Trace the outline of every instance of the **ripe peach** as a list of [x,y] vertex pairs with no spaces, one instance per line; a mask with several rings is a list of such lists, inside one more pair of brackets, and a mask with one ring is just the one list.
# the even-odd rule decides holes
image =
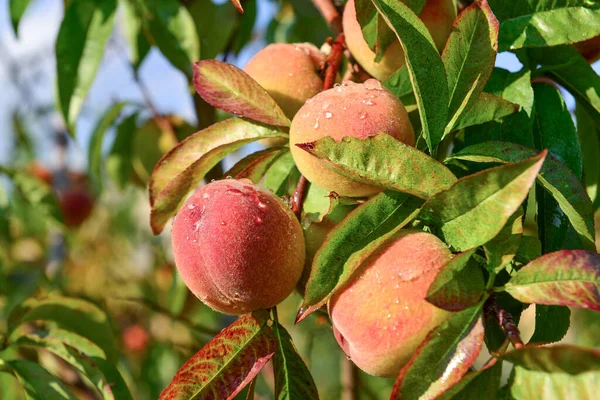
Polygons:
[[288,118],[292,119],[307,99],[315,95],[321,91],[323,82],[318,72],[320,65],[324,60],[323,54],[312,44],[290,44],[277,43],[269,45],[256,54],[245,66],[244,71],[260,84],[278,103]]
[[180,209],[172,227],[172,244],[175,263],[184,281],[193,294],[213,309],[229,314],[241,314],[255,310],[273,307],[285,299],[293,290],[301,275],[305,257],[305,250],[301,226],[289,208],[272,193],[253,184],[248,180],[227,180],[213,182],[197,190]]
[[301,173],[312,183],[326,190],[334,191],[341,195],[358,197],[372,195],[382,190],[380,188],[353,180],[339,174],[328,168],[319,160],[295,145],[315,141],[328,135],[338,142],[344,137],[351,136],[362,139],[383,132],[409,145],[414,145],[415,137],[407,112],[402,103],[376,80],[370,79],[362,84],[345,81],[342,85],[322,92],[307,101],[294,118],[290,130],[290,146],[293,158]]
[[350,283],[330,299],[329,310],[335,337],[344,351],[360,369],[372,375],[390,377],[395,377],[406,363],[429,331],[441,323],[449,316],[448,312],[437,308],[424,299],[430,285],[441,268],[452,256],[447,246],[435,236],[425,232],[405,229],[397,234],[359,267]]
[[595,37],[594,37],[585,41],[576,43],[574,45],[576,49],[589,63],[593,63],[600,59],[600,35]]
[[59,204],[63,214],[65,225],[69,227],[78,227],[87,219],[93,210],[94,200],[91,194],[85,189],[81,187],[75,186],[60,194],[59,199]]
[[133,353],[140,353],[146,350],[150,338],[147,330],[143,326],[139,324],[135,324],[126,328],[123,332],[122,337],[123,343],[126,350]]
[[[375,62],[375,54],[364,39],[360,25],[357,20],[354,0],[348,0],[343,16],[343,24],[347,46],[357,62],[371,75],[380,80],[384,80],[391,76],[394,72],[405,65],[404,52],[398,39],[391,43],[387,48],[380,62]],[[452,0],[428,0],[419,16],[430,32],[437,49],[441,52],[451,31],[453,22],[456,16],[456,8]]]

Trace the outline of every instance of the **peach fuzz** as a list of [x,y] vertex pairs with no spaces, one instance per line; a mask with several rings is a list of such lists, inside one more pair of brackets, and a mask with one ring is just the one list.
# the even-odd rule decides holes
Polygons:
[[176,266],[184,281],[192,293],[211,308],[227,314],[243,314],[251,311],[273,307],[285,299],[294,289],[302,273],[305,257],[303,234],[300,224],[289,208],[272,193],[255,185],[251,181],[227,179],[210,183],[198,189],[182,206],[172,224],[172,246]]
[[[405,64],[404,52],[399,41],[395,40],[388,46],[380,62],[375,62],[375,54],[364,39],[360,25],[357,20],[354,0],[349,0],[346,5],[343,17],[343,24],[347,46],[357,62],[372,76],[380,80],[385,80]],[[419,16],[428,29],[437,48],[441,52],[451,31],[457,10],[452,0],[428,0]]]
[[322,92],[307,101],[294,118],[290,130],[290,148],[295,162],[301,173],[312,183],[328,191],[334,191],[341,195],[358,197],[372,195],[383,189],[347,178],[328,168],[325,163],[295,145],[314,141],[328,136],[339,142],[347,136],[363,139],[383,132],[413,147],[416,139],[406,110],[401,102],[375,79],[370,79],[362,84],[345,81],[341,85]]
[[342,349],[360,369],[372,375],[388,377],[396,377],[401,369],[407,362],[429,331],[444,321],[451,313],[437,308],[425,300],[428,289],[440,269],[452,256],[447,246],[435,236],[425,232],[405,229],[397,234],[361,265],[348,285],[332,297],[329,303],[329,310],[335,336]]
[[243,70],[260,84],[277,102],[288,118],[292,119],[307,99],[319,93],[322,89],[323,82],[318,72],[320,65],[325,59],[323,54],[312,44],[291,44],[275,43],[267,46],[252,57]]

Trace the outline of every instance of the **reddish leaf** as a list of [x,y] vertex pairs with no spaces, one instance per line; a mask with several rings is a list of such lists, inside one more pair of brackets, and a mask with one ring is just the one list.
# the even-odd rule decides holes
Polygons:
[[231,2],[234,6],[240,13],[244,14],[244,11],[242,6],[240,0],[231,0]]
[[533,371],[541,371],[551,373],[563,373],[574,375],[590,371],[596,371],[600,370],[600,350],[595,349],[591,349],[570,345],[558,345],[550,347],[527,347],[509,352],[503,355],[501,359]]
[[194,64],[194,85],[199,95],[209,104],[222,110],[266,124],[278,126],[289,126],[290,122],[272,96],[245,72],[231,64],[215,60],[203,60]]
[[458,382],[474,363],[480,353],[484,339],[484,329],[481,314],[481,307],[477,306],[463,311],[452,316],[445,322],[430,332],[420,345],[410,360],[402,369],[394,386],[391,398],[407,398],[432,399],[439,396]]
[[271,329],[267,324],[269,316],[266,311],[258,311],[241,317],[235,322],[220,333],[182,366],[167,388],[161,393],[160,400],[189,399],[231,399],[241,391],[260,371],[273,355],[277,346],[277,341]]
[[534,260],[519,270],[505,286],[506,291],[521,302],[551,305],[562,305],[583,308],[587,308],[600,311],[600,254],[582,250],[562,250],[544,255]]
[[161,232],[169,218],[174,214],[187,193],[201,182],[205,174],[225,156],[247,144],[263,138],[278,137],[287,137],[287,135],[279,131],[238,118],[232,118],[213,125],[188,137],[163,156],[154,169],[149,185],[151,212],[151,225],[154,233],[157,234]]

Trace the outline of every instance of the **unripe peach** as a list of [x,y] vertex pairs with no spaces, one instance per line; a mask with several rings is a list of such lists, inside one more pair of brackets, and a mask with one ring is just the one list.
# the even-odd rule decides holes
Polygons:
[[593,63],[600,59],[600,35],[595,37],[594,37],[585,41],[576,43],[574,45],[576,49],[589,63]]
[[[387,48],[380,62],[375,62],[375,55],[365,40],[359,23],[357,19],[354,0],[349,0],[346,5],[343,16],[343,24],[347,47],[357,62],[371,75],[380,80],[385,80],[405,64],[404,52],[398,40],[394,40]],[[453,22],[456,16],[456,8],[452,0],[428,0],[419,16],[428,29],[438,50],[441,52],[451,31]]]
[[425,300],[428,289],[440,269],[452,256],[447,246],[435,236],[426,232],[411,230],[404,230],[395,235],[391,240],[364,262],[356,272],[352,281],[330,300],[329,309],[336,339],[345,352],[359,368],[368,373],[376,376],[395,377],[410,358],[420,343],[430,330],[442,323],[450,314],[446,311],[437,308]]
[[277,102],[288,118],[292,119],[307,99],[315,95],[321,91],[323,82],[318,72],[321,63],[325,58],[313,44],[291,44],[277,43],[269,45],[257,53],[245,66],[244,71],[260,84]]
[[409,145],[414,145],[415,137],[407,112],[402,103],[376,80],[370,79],[362,84],[345,81],[342,85],[322,92],[307,101],[294,118],[290,130],[290,146],[293,158],[301,173],[312,183],[328,191],[334,191],[341,195],[358,197],[372,195],[383,189],[356,181],[341,175],[329,169],[323,162],[295,145],[314,141],[329,136],[338,142],[347,136],[363,139],[383,132]]
[[272,193],[253,184],[248,180],[227,180],[213,182],[198,189],[180,209],[172,227],[172,243],[175,262],[178,270],[189,289],[202,301],[213,309],[229,314],[242,314],[255,310],[273,307],[285,299],[293,290],[301,275],[305,257],[305,250],[301,226],[289,208]]

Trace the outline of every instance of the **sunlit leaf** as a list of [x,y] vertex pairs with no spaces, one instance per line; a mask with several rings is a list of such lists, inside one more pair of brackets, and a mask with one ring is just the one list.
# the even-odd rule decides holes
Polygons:
[[500,51],[525,47],[544,47],[576,42],[588,39],[600,34],[600,9],[591,2],[586,0],[565,0],[558,2],[554,0],[525,1],[516,3],[502,0],[489,0],[491,6],[501,23],[499,41]]
[[104,141],[104,137],[106,132],[113,124],[120,114],[122,110],[126,105],[126,102],[119,102],[110,107],[99,120],[92,133],[88,151],[88,173],[94,186],[99,193],[102,189],[103,184],[102,167],[102,149]]
[[427,201],[423,207],[420,217],[438,227],[443,235],[446,242],[454,247],[457,251],[462,251],[480,246],[493,239],[502,229],[506,223],[525,199],[546,157],[546,152],[542,152],[538,156],[516,163],[490,169],[462,178],[448,190],[437,194]]
[[435,155],[435,149],[442,138],[447,120],[448,91],[446,84],[446,75],[443,63],[429,32],[424,24],[410,8],[402,2],[390,0],[373,0],[373,4],[394,32],[400,41],[405,54],[407,66],[415,93],[425,140],[431,153]]
[[74,134],[76,120],[82,107],[88,92],[94,80],[99,66],[104,54],[104,48],[112,32],[117,5],[115,0],[98,1],[94,0],[80,0],[72,2],[66,11],[56,41],[56,49],[57,83],[59,103],[62,114],[69,128],[70,133]]
[[551,305],[562,305],[583,308],[588,308],[600,311],[600,254],[582,250],[560,250],[537,258],[519,270],[505,286],[506,291],[518,300],[527,303],[531,303]]
[[215,60],[204,60],[194,64],[194,85],[199,95],[208,103],[225,111],[266,124],[286,127],[290,125],[290,121],[270,94],[245,72],[233,65]]
[[436,160],[422,152],[397,140],[386,134],[381,134],[362,140],[350,137],[344,138],[341,142],[337,142],[330,137],[326,137],[315,142],[297,145],[301,148],[320,159],[328,167],[350,178],[411,194],[420,198],[427,199],[437,193],[450,187],[456,180],[455,176],[444,166]]
[[484,331],[480,307],[477,306],[453,315],[439,326],[431,331],[419,346],[410,360],[401,370],[390,398],[410,398],[433,399],[438,396],[458,382],[476,360],[482,347],[484,339]]
[[169,385],[160,395],[160,400],[189,399],[231,399],[258,374],[264,365],[270,360],[277,348],[277,341],[270,327],[267,326],[268,314],[265,310],[241,316],[236,322],[223,330],[182,366]]
[[500,359],[508,361],[518,366],[535,371],[541,371],[549,373],[565,373],[571,375],[575,375],[591,371],[600,371],[600,351],[596,349],[591,349],[570,345],[556,345],[549,347],[527,347],[509,352],[503,355]]
[[448,115],[448,122],[445,133],[449,133],[456,124],[461,115],[471,108],[476,101],[485,86],[494,67],[498,45],[498,32],[499,24],[486,1],[475,2],[461,12],[453,24],[452,30],[443,51],[442,56],[447,76],[450,96]]
[[318,400],[319,396],[313,379],[306,365],[297,351],[291,337],[284,327],[276,321],[273,326],[274,333],[277,340],[277,350],[274,355],[273,362],[275,385],[275,397],[280,400],[292,400],[297,399]]
[[312,265],[310,277],[307,283],[303,305],[304,312],[300,311],[299,320],[301,320],[327,302],[334,292],[341,287],[351,278],[352,274],[369,255],[414,218],[423,201],[402,193],[387,191],[374,197],[351,212],[328,233],[323,244],[316,254]]
[[476,305],[482,297],[484,293],[485,285],[481,271],[476,262],[472,262],[471,258],[476,249],[472,249],[456,255],[441,268],[428,290],[426,300],[437,307],[450,311],[460,311]]
[[451,130],[459,130],[471,126],[493,121],[498,121],[504,117],[515,113],[520,110],[520,106],[493,94],[484,92],[482,92],[473,102],[470,108],[460,115],[460,116]]
[[513,260],[519,249],[523,233],[523,225],[522,221],[523,215],[523,209],[519,208],[510,218],[500,232],[490,241],[483,246],[488,260],[488,269],[492,271],[498,272]]
[[75,400],[76,398],[66,386],[57,378],[40,365],[28,360],[12,360],[5,363],[15,372],[18,379],[27,393],[28,399],[35,400]]
[[23,323],[38,320],[54,322],[59,327],[77,334],[90,340],[99,346],[105,353],[109,360],[114,361],[118,358],[118,353],[110,322],[106,314],[94,304],[87,301],[75,298],[54,296],[40,299],[29,298],[16,309],[11,316],[9,328],[9,333]]
[[265,174],[277,160],[289,152],[289,148],[285,147],[271,147],[271,148],[251,154],[240,161],[224,174],[224,176],[230,176],[237,179],[241,179],[243,178],[252,180],[255,183],[259,183]]
[[[549,155],[537,178],[539,183],[555,198],[573,226],[586,249],[595,251],[593,210],[591,202],[584,188],[581,183],[566,166]],[[496,163],[518,162],[533,156],[537,152],[532,149],[512,143],[490,141],[468,147],[452,155],[448,160],[457,159],[477,162]]]

